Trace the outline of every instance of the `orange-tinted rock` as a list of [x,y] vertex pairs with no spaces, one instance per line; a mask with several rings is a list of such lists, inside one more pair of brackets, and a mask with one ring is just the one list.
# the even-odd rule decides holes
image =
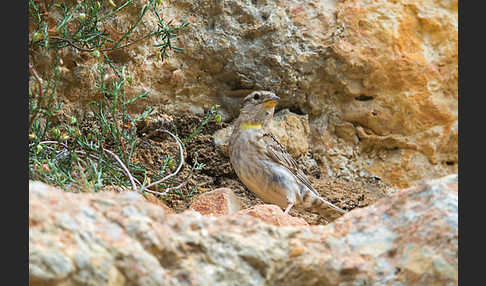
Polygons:
[[217,216],[224,215],[232,214],[238,212],[242,206],[240,201],[238,197],[234,194],[232,190],[228,188],[220,188],[199,195],[193,198],[192,202],[189,208],[198,212],[204,215],[212,214]]
[[[330,174],[340,175],[339,168],[345,165],[344,169],[362,171],[372,174],[395,186],[406,187],[417,180],[436,177],[457,172],[457,147],[458,127],[457,123],[458,93],[458,44],[457,1],[442,2],[401,0],[403,1],[344,1],[336,3],[336,27],[342,28],[331,44],[332,55],[326,72],[334,81],[342,83],[342,89],[334,85],[333,89],[340,95],[330,97],[330,102],[321,96],[317,96],[319,87],[314,88],[316,95],[311,97],[311,107],[316,115],[329,103],[337,108],[333,111],[340,119],[330,118],[329,127],[324,131],[329,137],[316,136],[313,142],[316,146],[328,145],[328,150],[322,150],[320,159],[328,164]],[[361,155],[345,153],[345,145],[358,147]],[[343,134],[341,125],[348,122],[355,127]],[[332,134],[335,125],[337,135],[350,143],[343,144]],[[359,143],[353,142],[355,135],[360,139]],[[334,158],[327,155],[331,148]]]

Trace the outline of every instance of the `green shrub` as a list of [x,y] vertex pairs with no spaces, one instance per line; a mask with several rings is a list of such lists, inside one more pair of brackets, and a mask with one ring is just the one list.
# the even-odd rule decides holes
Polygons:
[[[124,67],[115,65],[106,53],[118,49],[127,49],[134,44],[148,38],[155,38],[162,62],[167,56],[167,50],[182,50],[172,45],[172,41],[187,24],[174,27],[164,22],[159,13],[158,1],[149,1],[141,10],[138,17],[128,30],[119,37],[114,37],[103,28],[106,21],[133,4],[133,0],[126,1],[117,7],[114,3],[86,0],[69,4],[62,1],[51,1],[46,8],[44,2],[29,0],[30,40],[30,57],[34,50],[57,51],[68,46],[103,60],[98,62],[98,76],[96,87],[106,97],[90,103],[96,110],[93,124],[96,128],[83,128],[76,117],[72,116],[65,122],[54,121],[53,117],[64,110],[59,102],[57,92],[61,73],[64,72],[60,55],[57,52],[48,78],[43,81],[33,65],[29,64],[30,75],[29,88],[29,178],[65,188],[77,190],[98,190],[107,185],[123,186],[134,190],[158,193],[147,189],[161,182],[165,194],[169,191],[178,191],[182,184],[178,173],[184,163],[183,146],[199,133],[204,125],[212,119],[219,117],[214,106],[192,134],[183,140],[168,130],[162,130],[176,140],[179,147],[179,156],[167,156],[161,170],[152,170],[140,163],[133,162],[132,155],[139,146],[140,139],[137,135],[137,123],[144,120],[153,113],[153,108],[149,107],[141,114],[132,117],[127,111],[129,106],[138,100],[150,96],[146,93],[128,99],[124,89],[131,84],[131,76]],[[152,13],[157,20],[157,28],[134,40],[129,39],[134,30],[148,13]],[[202,168],[195,155],[190,170],[190,174]],[[48,17],[51,12],[60,16],[53,27],[49,25],[55,17]],[[105,80],[105,75],[113,75],[114,79],[109,85]]]

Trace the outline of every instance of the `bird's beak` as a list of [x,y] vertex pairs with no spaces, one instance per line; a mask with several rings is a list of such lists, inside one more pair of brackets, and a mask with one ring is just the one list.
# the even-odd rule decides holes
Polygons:
[[264,104],[263,102],[264,107],[271,108],[275,107],[277,104],[280,98],[274,94],[270,94],[266,100],[265,98]]

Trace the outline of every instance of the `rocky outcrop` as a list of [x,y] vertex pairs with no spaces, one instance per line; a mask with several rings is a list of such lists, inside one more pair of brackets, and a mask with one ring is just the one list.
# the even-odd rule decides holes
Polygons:
[[401,191],[380,200],[372,206],[354,210],[326,226],[291,226],[277,227],[250,216],[226,217],[203,216],[193,210],[179,214],[168,214],[165,209],[149,202],[135,192],[112,192],[75,194],[51,188],[39,182],[29,182],[29,271],[30,285],[269,285],[458,285],[458,201],[457,176],[449,176]]
[[[458,22],[457,1],[388,1],[262,0],[256,1],[234,0],[219,1],[193,0],[163,1],[161,13],[164,19],[171,20],[173,25],[190,23],[174,44],[185,49],[180,52],[171,52],[169,58],[163,62],[157,60],[157,50],[149,39],[126,51],[119,51],[110,55],[116,64],[125,65],[133,77],[133,86],[128,89],[130,96],[146,92],[150,92],[150,99],[141,102],[137,110],[142,111],[147,104],[159,104],[168,110],[188,110],[199,114],[214,103],[220,104],[224,121],[229,121],[237,115],[240,96],[253,89],[265,89],[273,91],[283,99],[277,108],[289,108],[294,112],[308,114],[310,133],[307,139],[315,158],[328,175],[349,178],[375,176],[394,186],[405,187],[420,179],[436,177],[457,172],[457,111],[458,93],[457,80]],[[68,100],[82,103],[93,100],[97,92],[94,83],[97,78],[96,59],[67,47],[63,52],[64,63],[71,72],[61,74],[63,82],[58,93]],[[138,0],[108,24],[118,30],[127,30],[147,1]],[[155,18],[148,17],[135,32],[134,39],[156,24]],[[49,57],[33,54],[32,58],[40,70],[48,66]]]

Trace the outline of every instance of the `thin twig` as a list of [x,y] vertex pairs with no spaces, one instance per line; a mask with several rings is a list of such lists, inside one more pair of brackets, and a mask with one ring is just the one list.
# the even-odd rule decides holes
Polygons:
[[55,163],[59,160],[61,160],[65,158],[69,155],[69,150],[65,148],[66,149],[63,149],[57,153],[53,160],[53,163]]
[[[192,170],[187,179],[179,185],[174,187],[170,187],[163,192],[159,192],[148,189],[150,187],[158,184],[178,174],[184,163],[184,154],[182,144],[177,136],[166,130],[160,130],[160,131],[168,134],[174,138],[178,144],[180,157],[180,162],[178,168],[172,173],[159,180],[144,187],[139,190],[138,189],[135,183],[135,181],[141,186],[143,185],[135,178],[131,174],[128,169],[118,156],[110,150],[103,148],[103,151],[112,156],[120,165],[125,173],[129,178],[132,185],[132,189],[135,191],[142,192],[146,191],[147,192],[159,195],[165,195],[168,191],[181,188],[187,183],[187,181],[192,174]],[[67,148],[69,147],[63,142],[51,141],[42,141],[37,144],[59,144]],[[75,151],[76,153],[81,152],[87,154],[83,151]],[[28,146],[32,146],[35,144],[33,143]]]
[[[112,51],[122,49],[141,41],[151,36],[153,36],[153,33],[150,33],[137,39],[133,41],[132,42],[119,47],[115,47],[100,49],[98,50],[102,52],[108,51]],[[73,43],[71,39],[64,38],[56,36],[50,36],[51,39],[58,40],[66,42],[71,46],[81,51],[90,52],[92,52],[99,49],[97,49],[93,48],[89,49],[80,47],[77,45]]]
[[[116,154],[111,151],[107,149],[103,148],[103,151],[112,156],[120,165],[127,176],[128,176],[131,183],[134,191],[138,191],[133,177],[126,166],[125,165]],[[63,143],[64,142],[50,141],[43,141],[38,143],[39,145],[42,144],[59,144],[65,147],[66,148],[68,148],[67,144]],[[79,151],[80,152],[87,154],[83,151]],[[64,148],[61,152],[65,151],[65,149]],[[33,143],[29,145],[31,146],[35,143]],[[77,153],[78,153],[78,151],[74,151]]]
[[[56,141],[42,141],[38,143],[39,145],[44,144],[59,144],[66,148],[68,148],[68,147],[65,143]],[[31,147],[36,144],[35,143],[31,143],[30,145],[29,143],[29,147]]]
[[102,163],[105,160],[101,159],[95,155],[91,154],[88,154],[84,151],[78,150],[74,150],[75,153],[79,154],[86,155],[96,160],[101,160]]
[[126,150],[125,145],[121,137],[120,133],[121,133],[119,125],[119,123],[116,119],[114,119],[116,130],[116,132],[117,138],[120,143],[122,151],[122,154],[126,155]]
[[[104,150],[105,152],[109,154],[117,160],[120,164],[122,168],[121,170],[125,172],[129,178],[132,178],[133,182],[131,179],[132,187],[134,186],[134,185],[133,181],[134,181],[140,185],[141,186],[142,184],[136,178],[132,177],[130,173],[126,167],[121,161],[118,156],[109,150],[105,149]],[[57,144],[61,145],[66,148],[68,148],[68,147],[65,143],[56,141],[42,141],[38,143],[39,145],[44,144]],[[89,154],[84,151],[78,150],[73,151],[78,154],[87,155],[97,160],[99,160],[99,158],[93,154]],[[62,149],[58,155],[61,155],[62,152],[66,151],[66,149]],[[32,147],[35,143],[32,143],[28,146]],[[136,189],[138,188],[134,187],[134,191],[138,190]],[[152,192],[154,191],[148,190],[146,190]]]
[[[58,144],[68,149],[68,145],[63,142],[53,141],[42,141],[38,143],[38,145],[49,144]],[[84,151],[80,150],[74,150],[74,152],[78,154],[87,155],[94,159],[99,160],[99,157],[96,156],[92,154],[88,154]],[[56,157],[62,155],[60,154],[68,150],[64,149],[57,152],[59,153],[56,156]],[[32,143],[28,145],[31,147],[36,144],[35,143]],[[52,150],[53,150],[53,148],[46,146]],[[55,158],[54,160],[56,160]]]
[[153,194],[162,196],[166,194],[165,190],[164,192],[159,192],[150,190],[146,188],[145,187],[143,191],[146,192],[148,192]]
[[[103,148],[103,151],[114,157],[117,162],[119,163],[126,174],[129,178],[130,182],[131,182],[133,191],[137,191],[137,188],[133,178],[131,174],[128,169],[116,154],[111,151],[107,149]],[[142,191],[141,189],[140,192]]]
[[[68,149],[61,149],[63,150],[59,151],[53,160],[53,162],[56,162],[63,159],[69,155],[69,151]],[[85,155],[92,158],[96,160],[100,160],[100,158],[92,154],[89,154],[84,151],[80,150],[74,150],[73,152],[77,154]],[[49,148],[51,147],[45,146]],[[101,159],[101,161],[105,161],[103,160]],[[67,146],[65,147],[67,148]]]
[[165,195],[170,191],[176,190],[181,188],[186,185],[189,180],[192,176],[193,172],[192,168],[191,171],[189,175],[178,185],[173,187],[169,187],[162,192],[153,191],[149,190],[143,190],[147,192],[163,196],[164,195]]
[[[134,176],[134,180],[138,185],[142,186],[143,184],[135,177]],[[145,191],[150,192],[155,192],[149,189],[145,189]]]
[[170,188],[165,189],[165,192],[169,192],[170,191],[179,189],[186,185],[190,178],[192,177],[193,173],[192,168],[191,171],[189,175],[178,185],[173,187],[168,187]]
[[39,111],[40,105],[42,101],[44,94],[42,86],[42,81],[37,73],[35,69],[31,63],[29,63],[29,69],[30,73],[34,76],[35,79],[38,83],[39,92],[39,96],[37,100],[37,107],[33,112],[32,116],[30,117],[29,128],[30,129],[34,120],[37,115]]
[[[166,130],[160,130],[160,131],[168,134],[173,137],[176,141],[179,147],[180,155],[180,162],[178,168],[172,173],[159,180],[148,185],[142,188],[141,188],[140,192],[142,192],[146,189],[150,187],[158,184],[176,175],[180,170],[184,162],[184,155],[182,143],[181,143],[179,138],[170,132]],[[154,193],[154,191],[151,192]],[[158,192],[157,192],[157,193],[161,194]]]

